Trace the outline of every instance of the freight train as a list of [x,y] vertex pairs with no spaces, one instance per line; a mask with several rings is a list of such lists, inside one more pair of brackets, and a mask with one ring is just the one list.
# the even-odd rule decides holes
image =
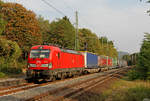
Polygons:
[[27,80],[32,79],[41,79],[54,81],[56,79],[63,79],[67,77],[71,77],[73,76],[80,75],[93,72],[98,72],[106,70],[111,68],[115,68],[118,66],[119,66],[117,59],[115,57],[114,59],[110,57],[106,56],[99,56],[96,54],[88,52],[82,52],[71,50],[62,49],[56,46],[44,45],[36,45],[38,46],[33,46],[30,51],[30,53],[28,57],[28,66],[26,74],[27,76]]

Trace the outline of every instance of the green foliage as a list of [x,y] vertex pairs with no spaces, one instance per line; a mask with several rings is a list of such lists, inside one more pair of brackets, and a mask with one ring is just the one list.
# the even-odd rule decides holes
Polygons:
[[8,40],[2,37],[0,37],[0,56],[1,58],[5,58],[5,61],[7,59],[8,60],[12,60],[12,61],[16,60],[20,57],[21,53],[21,49],[19,47],[17,43],[10,40]]
[[116,95],[113,95],[112,100],[110,101],[142,101],[146,98],[149,98],[150,100],[150,88],[140,86],[140,87],[129,88],[128,90],[120,91],[121,92]]
[[98,53],[98,48],[100,48],[99,43],[98,37],[97,37],[95,33],[93,33],[88,29],[82,28],[84,29],[80,29],[79,32],[79,47],[80,45],[79,50],[86,50],[94,53]]
[[149,55],[150,51],[150,34],[146,33],[145,34],[145,38],[142,44],[142,47],[141,47],[139,56],[138,61],[137,69],[140,74],[140,78],[142,79],[146,79],[149,78],[150,66],[150,61],[149,63],[150,59],[150,53]]
[[0,67],[0,72],[1,72],[7,75],[15,74],[19,74],[22,73],[22,69],[21,68],[11,67],[9,67],[13,65],[11,64],[8,63],[0,65],[1,66],[3,67],[1,69]]
[[147,72],[147,79],[150,80],[150,72]]
[[11,41],[6,39],[2,37],[0,37],[0,62],[1,60],[0,65],[0,72],[6,73],[7,74],[12,73],[14,74],[21,73],[21,68],[18,68],[18,61],[17,61],[21,54],[21,50],[16,42]]
[[51,40],[50,35],[51,34],[50,27],[50,22],[48,20],[44,20],[44,18],[40,16],[38,17],[38,21],[40,28],[40,30],[42,34],[43,43],[49,43],[50,38]]
[[1,72],[0,73],[0,78],[2,78],[6,76],[5,73]]
[[5,29],[6,24],[7,24],[5,20],[4,20],[2,15],[0,13],[0,36]]
[[139,78],[139,72],[138,72],[134,69],[132,70],[131,70],[127,73],[128,79],[129,80],[135,80]]
[[0,8],[1,10],[1,5],[4,3],[2,2],[4,1],[0,0]]
[[114,58],[118,57],[118,53],[116,49],[115,47],[114,49],[114,46],[113,41],[110,41],[106,38],[108,37],[101,37],[99,40],[102,47],[101,46],[102,55],[106,55]]
[[146,81],[130,81],[120,80],[118,83],[118,81],[113,84],[108,90],[106,90],[103,92],[102,93],[100,97],[102,97],[99,99],[103,98],[103,99],[99,101],[149,101],[145,99],[150,99],[150,85],[149,81],[145,82]]
[[91,30],[83,28],[84,29],[80,29],[79,32],[79,50],[84,50],[99,54],[100,55],[106,55],[114,58],[119,56],[118,55],[118,54],[116,49],[115,49],[112,41],[107,41],[109,40],[105,37],[98,38],[96,34],[91,31]]
[[150,98],[150,88],[144,87],[136,87],[134,88],[130,88],[126,94],[126,96],[129,96],[125,99],[128,99],[125,101],[141,101],[146,98]]
[[48,43],[56,44],[61,46],[65,48],[72,49],[74,49],[75,43],[75,29],[73,25],[71,23],[67,17],[63,17],[62,19],[58,19],[57,21],[53,21],[50,26],[50,32],[48,37],[49,37]]

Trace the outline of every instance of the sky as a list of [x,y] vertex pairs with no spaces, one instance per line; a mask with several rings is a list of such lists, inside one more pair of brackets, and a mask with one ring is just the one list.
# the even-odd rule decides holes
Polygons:
[[[150,8],[150,4],[146,3],[146,0],[143,0],[143,2],[140,2],[140,0],[45,0],[48,2],[56,8],[60,10],[62,12],[67,16],[68,16],[72,23],[75,24],[75,11],[78,11],[79,23],[79,28],[88,28],[99,36],[104,36],[108,37],[108,39],[113,41],[117,50],[122,51],[128,52],[130,53],[139,52],[144,36],[145,31],[150,33],[150,16],[145,12]],[[56,18],[61,18],[65,15],[63,15],[59,13],[54,9],[50,7],[41,0],[4,0],[2,1],[11,2],[16,2],[21,4],[26,8],[33,11],[34,12],[38,15],[40,15],[51,22],[52,21],[58,19]]]

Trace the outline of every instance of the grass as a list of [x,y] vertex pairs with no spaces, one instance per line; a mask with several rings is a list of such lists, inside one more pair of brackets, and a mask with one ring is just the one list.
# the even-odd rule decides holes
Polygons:
[[142,101],[146,98],[150,99],[150,82],[148,81],[143,81],[137,80],[139,81],[132,81],[121,80],[117,81],[110,87],[111,88],[105,91],[101,94],[100,99],[99,101]]

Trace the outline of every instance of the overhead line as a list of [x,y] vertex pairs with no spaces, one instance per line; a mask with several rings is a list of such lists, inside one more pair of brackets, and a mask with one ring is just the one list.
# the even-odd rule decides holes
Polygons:
[[63,12],[58,9],[48,2],[44,0],[40,0],[42,1],[50,7],[54,9],[59,13],[64,16],[66,16]]
[[70,6],[63,0],[61,0],[64,2],[64,5],[67,5],[65,6],[74,12],[76,11]]

